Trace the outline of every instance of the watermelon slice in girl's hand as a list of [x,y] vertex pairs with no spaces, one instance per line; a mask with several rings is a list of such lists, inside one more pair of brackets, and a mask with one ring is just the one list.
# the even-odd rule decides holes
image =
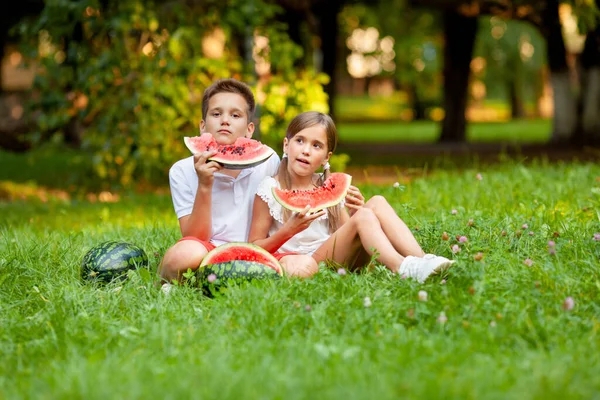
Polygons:
[[190,137],[184,137],[184,142],[188,149],[194,154],[212,150],[216,150],[218,152],[207,160],[217,162],[227,169],[231,169],[235,170],[253,167],[266,161],[270,156],[274,154],[274,150],[267,146],[256,140],[245,138],[238,138],[232,145],[219,145],[210,133],[204,133],[200,136]]
[[350,186],[352,177],[344,173],[332,173],[325,181],[322,186],[309,190],[283,190],[273,186],[272,191],[275,200],[285,208],[295,212],[302,212],[308,204],[310,206],[309,214],[326,208],[334,206],[344,200]]

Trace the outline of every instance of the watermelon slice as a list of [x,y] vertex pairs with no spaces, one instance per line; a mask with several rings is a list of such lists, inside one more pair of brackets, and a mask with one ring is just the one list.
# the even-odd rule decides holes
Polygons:
[[332,173],[322,186],[316,188],[311,190],[282,190],[273,186],[272,192],[276,201],[280,203],[285,208],[295,212],[303,211],[307,205],[310,205],[309,214],[339,204],[345,197],[350,186],[352,177],[344,173]]
[[[259,264],[268,269],[275,271],[277,275],[282,275],[283,271],[281,265],[275,257],[261,247],[247,243],[232,242],[217,247],[207,254],[200,265],[199,269],[214,265],[226,263],[234,261],[243,261],[255,264]],[[232,271],[238,276],[244,272],[240,269]]]
[[274,154],[274,150],[258,141],[246,138],[238,138],[232,145],[219,145],[211,134],[204,132],[201,136],[191,137],[184,137],[184,142],[188,149],[194,154],[200,153],[211,150],[215,150],[218,152],[207,160],[217,162],[227,169],[231,169],[235,170],[253,167],[264,162]]

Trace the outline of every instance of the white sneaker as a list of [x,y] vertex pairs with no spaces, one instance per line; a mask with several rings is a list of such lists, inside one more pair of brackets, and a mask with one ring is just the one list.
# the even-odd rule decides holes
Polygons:
[[427,254],[422,258],[411,256],[406,257],[400,266],[398,273],[403,277],[416,279],[419,283],[423,283],[428,277],[439,273],[449,268],[456,261],[447,259],[447,258],[431,254]]

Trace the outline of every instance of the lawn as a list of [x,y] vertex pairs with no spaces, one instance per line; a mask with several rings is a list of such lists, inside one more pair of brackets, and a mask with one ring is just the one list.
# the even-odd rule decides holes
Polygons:
[[[600,283],[598,277],[600,242],[593,239],[600,230],[600,166],[595,164],[530,162],[526,164],[508,160],[488,167],[428,171],[400,186],[360,186],[366,195],[384,194],[412,229],[424,249],[459,261],[444,280],[439,276],[421,285],[377,269],[370,273],[341,275],[326,268],[309,280],[288,279],[232,288],[217,298],[206,298],[193,287],[177,287],[167,296],[156,288],[156,267],[163,252],[180,236],[168,195],[121,194],[120,201],[112,203],[77,197],[67,200],[49,193],[45,200],[0,202],[0,398],[13,399],[113,398],[326,399],[454,398],[459,399],[591,399],[600,394],[600,349]],[[150,271],[133,272],[127,282],[98,288],[78,282],[80,259],[90,247],[109,239],[127,240],[144,248],[152,260]],[[453,253],[452,245],[460,246],[460,252]],[[468,238],[459,244],[456,235]],[[14,157],[13,166],[24,158]]]
[[[361,142],[382,143],[388,142],[403,143],[429,143],[434,142],[438,139],[440,132],[440,123],[431,121],[418,121],[409,123],[400,122],[360,123],[340,123],[338,127],[341,143]],[[552,128],[550,120],[538,119],[525,119],[506,122],[491,122],[471,123],[467,125],[467,141],[472,143],[497,142],[520,143],[543,143],[549,141]]]

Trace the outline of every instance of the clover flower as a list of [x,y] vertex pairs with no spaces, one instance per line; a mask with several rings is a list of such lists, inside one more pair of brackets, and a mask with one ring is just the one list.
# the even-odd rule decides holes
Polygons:
[[567,311],[571,311],[574,307],[575,306],[575,302],[573,298],[570,296],[566,298],[563,303],[563,310]]

